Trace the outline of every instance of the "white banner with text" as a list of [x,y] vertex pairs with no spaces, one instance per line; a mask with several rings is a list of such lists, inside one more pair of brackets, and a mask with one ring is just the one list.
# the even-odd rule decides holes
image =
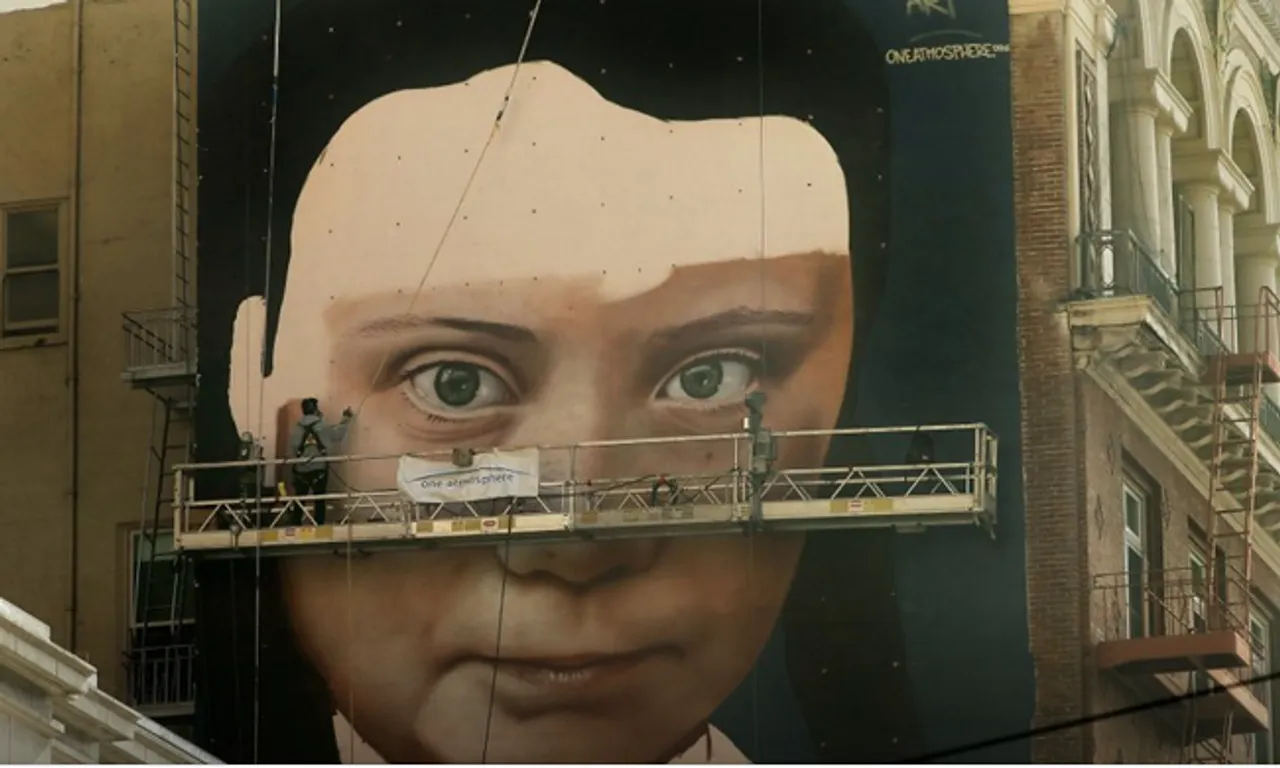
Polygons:
[[474,501],[516,497],[537,497],[539,488],[539,451],[534,448],[514,451],[497,451],[473,454],[470,466],[458,466],[452,462],[427,460],[411,456],[401,456],[396,479],[399,489],[415,502],[425,504]]

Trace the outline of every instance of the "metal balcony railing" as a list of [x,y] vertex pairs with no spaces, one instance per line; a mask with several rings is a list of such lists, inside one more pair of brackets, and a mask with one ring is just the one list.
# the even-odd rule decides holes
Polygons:
[[1078,240],[1082,282],[1080,291],[1091,298],[1122,295],[1149,295],[1173,319],[1179,318],[1179,289],[1175,281],[1159,266],[1155,253],[1129,230],[1103,230],[1082,234]]
[[148,377],[190,373],[195,371],[196,311],[191,308],[168,308],[124,313],[123,317],[125,372],[126,377],[143,379]]
[[1212,596],[1201,569],[1185,568],[1146,571],[1140,574],[1122,573],[1100,574],[1094,577],[1095,610],[1100,610],[1102,641],[1114,641],[1141,637],[1174,636],[1229,630],[1250,646],[1255,665],[1264,663],[1266,650],[1255,643],[1250,633],[1246,600],[1250,599],[1251,589],[1237,567],[1227,565],[1225,585],[1216,585]]
[[142,712],[190,707],[195,702],[195,648],[193,644],[176,644],[171,645],[136,648],[128,653],[128,664],[131,704]]

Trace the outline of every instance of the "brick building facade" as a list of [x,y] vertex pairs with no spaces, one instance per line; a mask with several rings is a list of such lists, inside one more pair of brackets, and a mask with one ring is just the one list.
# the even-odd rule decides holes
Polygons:
[[[1277,10],[1272,3],[1133,3],[1011,3],[1017,226],[1027,519],[1029,623],[1037,684],[1037,726],[1051,727],[1032,744],[1036,762],[1272,762],[1269,683],[1133,711],[1144,704],[1269,672],[1279,586],[1271,491],[1279,435],[1273,419],[1274,287],[1277,262],[1274,128]],[[1212,636],[1233,650],[1220,659],[1199,645]],[[1238,359],[1242,374],[1219,380]],[[1081,727],[1051,728],[1077,719],[1091,720]],[[1246,531],[1253,556],[1242,554]]]

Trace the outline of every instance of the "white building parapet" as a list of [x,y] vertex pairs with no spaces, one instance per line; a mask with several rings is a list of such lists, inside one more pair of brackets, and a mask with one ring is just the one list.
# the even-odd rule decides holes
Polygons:
[[222,762],[97,688],[97,668],[52,641],[50,627],[0,598],[0,763],[159,764],[218,764]]

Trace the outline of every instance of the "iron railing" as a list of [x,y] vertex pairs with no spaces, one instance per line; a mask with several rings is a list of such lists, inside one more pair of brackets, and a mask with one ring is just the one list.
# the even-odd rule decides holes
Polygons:
[[[399,455],[323,457],[331,467],[330,492],[321,496],[272,491],[269,498],[247,498],[242,494],[218,494],[237,476],[275,478],[303,459],[228,462],[177,466],[182,491],[174,510],[177,536],[226,528],[288,528],[315,525],[314,502],[326,501],[327,523],[341,525],[367,523],[477,519],[519,514],[563,515],[575,525],[590,525],[600,513],[686,505],[714,505],[744,509],[750,496],[748,433],[732,434],[602,441],[539,448],[540,480],[538,497],[426,504],[412,502],[395,484]],[[941,496],[972,498],[972,510],[994,522],[997,475],[998,438],[983,424],[776,432],[778,463],[760,489],[764,501],[847,500],[850,504],[874,507],[883,500]],[[901,456],[913,437],[923,434],[936,440],[936,456],[880,463],[869,462],[785,466],[797,456],[824,456],[836,441],[879,443],[878,455],[889,449]],[[217,472],[224,476],[212,488],[197,496],[197,479]],[[628,478],[599,473],[602,466],[635,468]],[[450,461],[449,451],[412,454],[428,460]],[[662,503],[654,497],[661,489]]]
[[159,371],[195,371],[195,347],[196,313],[193,308],[168,308],[124,313],[123,326],[125,342],[125,375],[144,376]]
[[193,644],[176,644],[136,648],[129,652],[127,665],[129,673],[131,705],[142,711],[164,710],[188,707],[194,703],[196,694],[195,671],[195,648]]
[[1081,292],[1091,298],[1122,295],[1149,295],[1172,318],[1179,318],[1180,292],[1177,283],[1160,267],[1156,255],[1133,233],[1127,230],[1102,230],[1082,234],[1078,240],[1081,275]]
[[1227,565],[1224,583],[1213,585],[1212,592],[1203,569],[1191,568],[1151,570],[1136,574],[1127,572],[1094,575],[1095,610],[1100,610],[1102,641],[1111,641],[1150,636],[1176,636],[1230,630],[1251,647],[1255,664],[1265,664],[1266,649],[1255,644],[1248,623],[1248,612],[1245,602],[1252,594],[1240,569]]

